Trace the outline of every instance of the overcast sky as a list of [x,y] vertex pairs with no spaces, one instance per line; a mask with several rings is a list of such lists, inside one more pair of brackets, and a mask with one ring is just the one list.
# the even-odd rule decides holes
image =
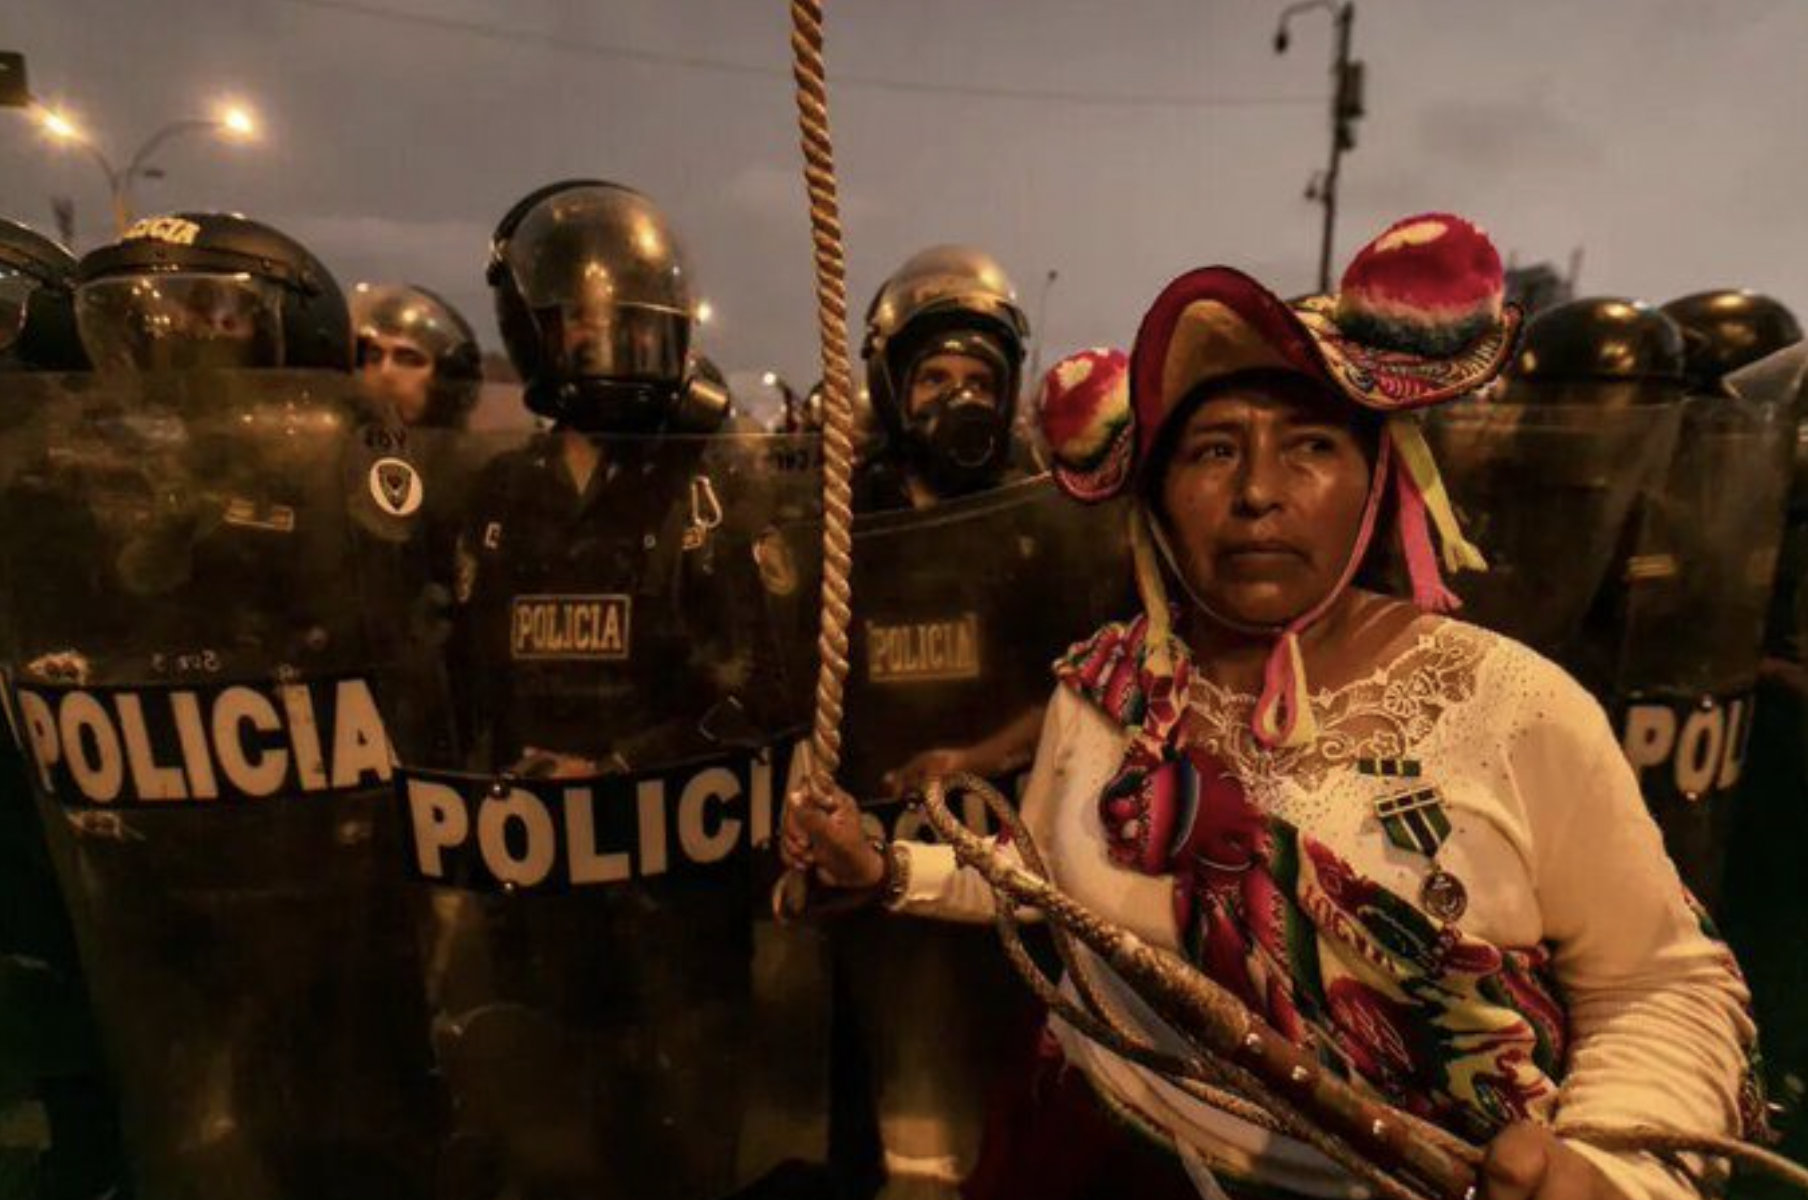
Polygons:
[[[667,207],[718,316],[705,345],[729,370],[775,366],[803,384],[817,376],[809,243],[788,64],[788,7],[784,0],[0,0],[0,45],[26,52],[36,92],[70,107],[116,159],[168,118],[204,112],[216,96],[244,96],[264,115],[269,138],[251,149],[184,139],[159,156],[168,178],[140,186],[139,210],[236,208],[306,241],[342,279],[417,280],[449,295],[494,342],[481,268],[493,223],[520,194],[549,179],[586,174],[633,184]],[[890,266],[932,241],[970,241],[992,250],[1013,274],[1032,318],[1053,268],[1044,335],[1051,355],[1084,344],[1126,341],[1159,285],[1185,268],[1216,261],[1245,267],[1283,292],[1305,290],[1317,269],[1318,211],[1301,193],[1325,153],[1330,20],[1308,13],[1284,58],[1270,48],[1279,3],[1262,0],[830,0],[831,81],[856,314]],[[1398,215],[1445,207],[1476,217],[1521,263],[1586,249],[1582,288],[1662,300],[1709,285],[1752,285],[1808,311],[1808,4],[1798,0],[1361,0],[1354,45],[1368,66],[1368,114],[1346,166],[1339,257]],[[0,113],[0,212],[49,229],[51,195],[74,197],[83,244],[106,233],[106,193],[93,163],[45,143],[21,117]]]

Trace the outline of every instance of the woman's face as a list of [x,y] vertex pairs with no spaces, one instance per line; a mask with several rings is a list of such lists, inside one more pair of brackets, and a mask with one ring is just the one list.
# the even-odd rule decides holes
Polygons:
[[1219,393],[1198,406],[1180,430],[1159,486],[1168,535],[1178,565],[1193,592],[1219,615],[1246,624],[1276,627],[1304,613],[1328,595],[1342,575],[1360,527],[1370,484],[1371,468],[1347,407],[1328,398],[1305,401],[1253,384]]

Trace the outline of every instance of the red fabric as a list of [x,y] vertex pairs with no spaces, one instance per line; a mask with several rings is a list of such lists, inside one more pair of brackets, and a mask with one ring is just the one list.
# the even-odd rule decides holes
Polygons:
[[[1339,288],[1345,302],[1378,303],[1419,308],[1431,314],[1455,310],[1475,311],[1492,304],[1497,307],[1503,290],[1503,270],[1499,253],[1489,238],[1471,222],[1449,213],[1425,213],[1394,222],[1349,263]],[[1377,249],[1398,229],[1435,222],[1445,227],[1442,237],[1393,245],[1386,250]]]
[[961,1189],[965,1200],[1198,1200],[1199,1194],[1178,1159],[1107,1112],[1082,1074],[1067,1064],[1052,1039],[1045,1036],[1043,1049],[1013,1085],[995,1097],[976,1168]]
[[1256,280],[1235,269],[1221,266],[1194,269],[1168,283],[1145,315],[1134,342],[1131,361],[1131,400],[1136,428],[1138,469],[1147,463],[1156,438],[1171,406],[1183,397],[1163,395],[1162,383],[1170,344],[1183,312],[1195,302],[1210,300],[1221,302],[1248,322],[1257,335],[1299,371],[1336,387],[1307,331],[1286,304]]

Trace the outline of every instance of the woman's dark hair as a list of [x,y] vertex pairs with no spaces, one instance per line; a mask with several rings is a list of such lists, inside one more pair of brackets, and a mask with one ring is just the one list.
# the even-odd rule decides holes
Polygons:
[[[1372,473],[1377,462],[1384,425],[1383,415],[1353,403],[1321,381],[1303,373],[1280,368],[1254,368],[1206,380],[1186,393],[1165,422],[1139,475],[1142,498],[1149,510],[1165,527],[1168,523],[1162,485],[1180,436],[1191,416],[1207,401],[1233,391],[1255,391],[1306,407],[1349,413],[1350,425]],[[1396,548],[1387,533],[1395,528],[1395,506],[1391,487],[1385,490],[1375,524],[1376,532],[1354,583],[1374,591],[1400,592],[1402,573]]]

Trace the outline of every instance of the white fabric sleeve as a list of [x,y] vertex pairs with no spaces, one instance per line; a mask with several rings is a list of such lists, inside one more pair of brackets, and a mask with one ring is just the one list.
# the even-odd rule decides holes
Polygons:
[[[1534,696],[1513,750],[1513,766],[1531,831],[1536,888],[1557,981],[1568,1011],[1568,1060],[1558,1099],[1555,1127],[1651,1125],[1685,1132],[1736,1135],[1740,1129],[1740,1095],[1755,1030],[1746,1012],[1750,997],[1726,947],[1705,934],[1601,707],[1576,683],[1552,668],[1556,680],[1546,694]],[[1696,1191],[1684,1173],[1651,1156],[1613,1154],[1571,1141],[1632,1200],[1691,1200]]]
[[[989,922],[994,918],[996,896],[980,872],[960,865],[951,846],[907,841],[904,846],[908,862],[908,883],[901,900],[891,906],[893,911],[954,921]],[[1031,771],[1019,810],[1028,831],[1047,857],[1053,809],[1062,799],[1052,794],[1060,758],[1068,753],[1079,708],[1084,702],[1069,689],[1058,685],[1045,713]],[[1017,853],[1006,844],[1002,851],[1014,859]]]

